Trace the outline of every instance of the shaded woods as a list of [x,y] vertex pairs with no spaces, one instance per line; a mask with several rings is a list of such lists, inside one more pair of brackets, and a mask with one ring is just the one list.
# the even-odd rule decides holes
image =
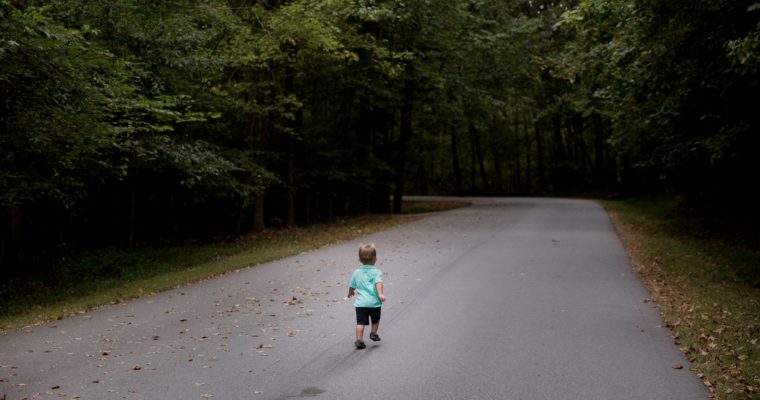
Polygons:
[[613,193],[668,193],[681,196],[689,207],[725,217],[757,217],[753,176],[758,172],[758,89],[760,4],[746,1],[593,0],[561,3],[537,1],[193,0],[164,1],[114,0],[0,1],[0,261],[4,274],[26,265],[51,266],[63,255],[86,248],[207,240],[261,229],[317,222],[366,212],[399,212],[402,194],[535,195],[597,191]]

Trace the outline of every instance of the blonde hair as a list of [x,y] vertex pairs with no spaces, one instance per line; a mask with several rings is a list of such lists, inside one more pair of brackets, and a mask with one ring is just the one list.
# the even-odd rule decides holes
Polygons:
[[376,259],[376,247],[370,243],[360,245],[359,250],[359,258],[362,263],[366,264],[373,263]]

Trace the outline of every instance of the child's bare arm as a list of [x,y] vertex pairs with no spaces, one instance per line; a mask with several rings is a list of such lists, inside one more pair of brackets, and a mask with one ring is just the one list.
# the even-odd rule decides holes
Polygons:
[[355,288],[349,287],[348,293],[347,297],[349,298],[353,296],[355,292]]
[[377,282],[376,285],[377,290],[379,299],[383,302],[386,301],[386,298],[383,292],[383,286],[382,282]]

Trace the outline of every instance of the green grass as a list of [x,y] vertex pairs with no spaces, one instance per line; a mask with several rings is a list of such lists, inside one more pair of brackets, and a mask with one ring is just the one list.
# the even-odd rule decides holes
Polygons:
[[711,229],[713,222],[678,212],[677,203],[672,199],[644,198],[624,201],[603,201],[634,265],[648,286],[652,300],[658,305],[668,326],[672,329],[674,340],[692,363],[693,368],[717,399],[760,399],[760,289],[760,251],[751,243],[756,243],[756,237],[737,237],[725,230],[721,233]]
[[[13,280],[0,283],[0,332],[8,332],[28,326],[66,317],[104,306],[185,285],[258,264],[279,259],[313,249],[352,239],[418,219],[416,215],[367,215],[349,219],[304,227],[267,231],[242,237],[232,243],[199,244],[170,247],[150,247],[127,249],[104,249],[85,253],[62,260],[61,265],[56,271],[24,276]],[[458,207],[465,203],[447,205],[431,204],[424,207],[436,211]]]

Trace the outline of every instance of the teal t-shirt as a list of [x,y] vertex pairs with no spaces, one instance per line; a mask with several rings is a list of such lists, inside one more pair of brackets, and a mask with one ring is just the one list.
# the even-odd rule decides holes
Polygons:
[[382,282],[382,272],[373,265],[363,265],[353,273],[350,284],[350,287],[355,289],[356,299],[354,305],[356,307],[377,308],[383,306],[377,291],[376,283]]

